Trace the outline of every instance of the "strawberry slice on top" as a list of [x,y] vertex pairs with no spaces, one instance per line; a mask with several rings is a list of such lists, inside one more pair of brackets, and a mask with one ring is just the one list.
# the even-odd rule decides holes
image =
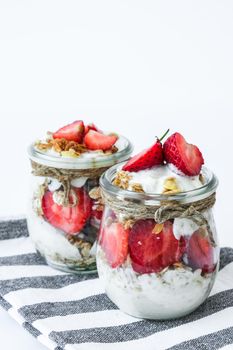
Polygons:
[[155,225],[155,221],[151,219],[145,220],[138,220],[133,226],[130,232],[129,239],[129,251],[134,271],[141,274],[148,273],[157,273],[169,266],[180,261],[185,249],[185,241],[183,237],[179,240],[176,239],[173,233],[173,222],[167,221],[163,224],[161,232],[158,233],[154,232]]
[[[77,197],[77,204],[74,206],[65,206],[59,205],[54,201],[53,196],[53,192],[49,191],[50,190],[46,191],[43,197],[42,202],[42,208],[45,219],[53,226],[62,230],[68,234],[78,234],[82,229],[91,215],[92,202],[90,198],[84,189],[80,188],[72,188],[72,189],[75,193]],[[72,201],[72,198],[69,199]]]
[[166,136],[169,131],[168,129],[165,134],[159,139],[157,138],[156,142],[149,148],[141,152],[133,157],[123,166],[122,170],[131,172],[135,172],[153,167],[154,166],[163,164],[164,158],[163,153],[162,142],[161,144],[162,139]]
[[105,254],[107,260],[111,267],[115,268],[121,265],[126,260],[128,253],[128,245],[129,229],[125,229],[121,223],[117,222],[113,222],[109,225],[102,225],[100,232],[100,243]]
[[176,132],[168,138],[164,144],[164,154],[166,162],[172,164],[179,170],[184,174],[190,176],[194,176],[199,174],[202,166],[204,164],[204,160],[202,154],[197,146],[187,143],[183,136],[180,133]]
[[116,142],[118,138],[117,136],[113,134],[111,135],[106,135],[98,131],[93,130],[89,130],[87,134],[86,134],[84,138],[84,142],[87,148],[91,150],[103,150],[103,151],[111,149],[111,148]]
[[59,129],[55,132],[53,134],[53,138],[55,139],[59,139],[63,138],[67,140],[68,141],[74,141],[78,143],[82,143],[84,134],[84,124],[82,120],[77,120],[72,123],[65,126]]

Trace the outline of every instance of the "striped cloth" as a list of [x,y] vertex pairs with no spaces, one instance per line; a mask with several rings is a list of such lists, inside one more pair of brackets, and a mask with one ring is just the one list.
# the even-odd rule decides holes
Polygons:
[[61,272],[52,269],[46,265],[41,257],[37,255],[29,238],[25,219],[0,222],[0,303],[9,313],[16,320],[42,343],[51,349],[62,350],[126,350],[136,350],[144,348],[148,350],[176,349],[217,349],[222,348],[233,349],[233,248],[221,248],[221,265],[217,280],[209,298],[201,307],[191,314],[181,319],[162,322],[136,319],[119,311],[115,305],[108,299],[96,274],[85,276],[74,275]]

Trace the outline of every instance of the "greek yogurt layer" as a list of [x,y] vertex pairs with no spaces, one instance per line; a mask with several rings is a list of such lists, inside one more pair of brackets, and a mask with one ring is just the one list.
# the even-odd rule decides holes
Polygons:
[[167,179],[174,178],[176,181],[176,185],[179,192],[183,192],[193,190],[199,188],[203,186],[199,175],[197,176],[186,176],[180,172],[174,166],[168,165],[163,165],[159,166],[154,166],[151,168],[134,172],[130,172],[129,175],[128,190],[134,190],[134,184],[140,184],[144,192],[149,193],[159,194],[164,193],[165,189],[164,186]]
[[206,299],[209,294],[215,279],[215,273],[203,275],[202,277],[200,268],[194,271],[187,267],[177,268],[168,268],[163,272],[159,274],[153,273],[139,275],[132,268],[129,260],[125,262],[122,266],[115,268],[111,268],[106,261],[104,253],[100,247],[97,248],[97,265],[100,278],[105,286],[106,292],[110,299],[123,311],[133,316],[141,318],[158,319],[166,319],[180,317],[186,315],[194,310]]
[[36,248],[46,256],[50,257],[53,260],[55,260],[56,256],[65,257],[72,260],[76,260],[81,258],[79,251],[76,247],[69,243],[69,242],[62,232],[52,226],[43,219],[38,216],[31,210],[29,210],[27,220],[31,237],[35,244]]

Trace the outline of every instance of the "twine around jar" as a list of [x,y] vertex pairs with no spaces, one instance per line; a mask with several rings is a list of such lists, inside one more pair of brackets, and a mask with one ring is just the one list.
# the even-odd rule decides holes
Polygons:
[[207,220],[204,216],[203,212],[213,207],[215,203],[216,199],[216,193],[212,194],[208,197],[198,201],[190,203],[180,203],[177,201],[161,201],[161,204],[157,206],[153,205],[149,205],[139,204],[125,199],[123,200],[119,199],[108,194],[102,190],[101,192],[104,203],[110,207],[118,216],[123,216],[125,220],[154,219],[156,223],[161,224],[168,220],[179,218],[186,218],[191,220],[199,226],[206,225],[212,243],[214,246],[214,239]]
[[[43,165],[31,160],[32,172],[34,176],[50,177],[58,180],[62,184],[64,193],[62,200],[61,205],[66,206],[72,206],[77,202],[77,198],[70,203],[71,185],[71,181],[78,178],[82,177],[86,177],[90,179],[95,179],[100,177],[102,173],[108,169],[108,167],[95,168],[83,169],[62,169],[58,168],[50,167]],[[74,191],[72,191],[72,197],[75,196],[77,197]]]

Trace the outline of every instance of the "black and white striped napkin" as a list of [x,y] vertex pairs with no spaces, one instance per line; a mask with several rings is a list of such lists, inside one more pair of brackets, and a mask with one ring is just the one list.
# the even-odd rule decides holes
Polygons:
[[42,343],[51,349],[62,350],[126,350],[137,350],[146,348],[148,350],[175,349],[217,349],[222,348],[233,349],[233,248],[221,248],[221,265],[217,280],[209,298],[202,306],[190,315],[180,319],[162,322],[136,319],[121,312],[117,308],[106,296],[97,275],[79,276],[65,273],[54,270],[45,264],[43,259],[37,255],[29,238],[25,219],[0,222],[0,303],[9,313],[16,320]]

